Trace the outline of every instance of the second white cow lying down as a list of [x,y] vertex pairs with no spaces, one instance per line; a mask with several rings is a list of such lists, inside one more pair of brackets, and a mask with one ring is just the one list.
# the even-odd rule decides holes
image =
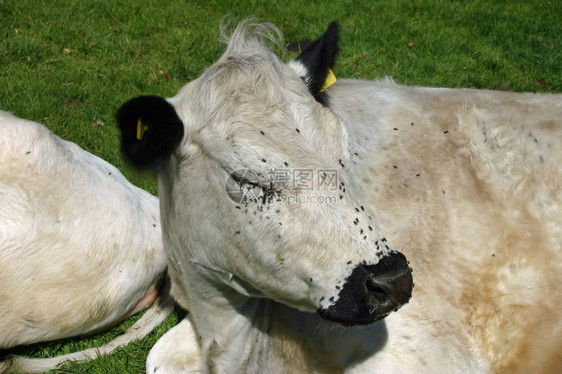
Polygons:
[[142,337],[162,322],[173,308],[166,294],[159,295],[165,278],[166,260],[163,250],[157,198],[129,183],[115,167],[75,145],[59,138],[42,125],[0,111],[0,349],[98,332],[152,305],[150,309],[128,332],[102,347],[52,359],[27,359],[14,356],[0,362],[0,371],[13,370],[40,372],[52,368],[62,360],[91,358]]

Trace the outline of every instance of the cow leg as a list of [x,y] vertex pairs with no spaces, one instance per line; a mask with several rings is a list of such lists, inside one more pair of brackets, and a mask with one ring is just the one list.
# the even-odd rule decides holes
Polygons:
[[147,359],[146,370],[147,374],[164,374],[197,373],[201,372],[202,367],[200,364],[201,358],[198,337],[190,320],[186,317],[177,325],[165,333],[157,342],[151,350]]

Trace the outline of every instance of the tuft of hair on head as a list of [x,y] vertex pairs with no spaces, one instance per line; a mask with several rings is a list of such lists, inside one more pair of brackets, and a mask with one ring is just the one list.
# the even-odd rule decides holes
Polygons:
[[338,26],[337,22],[333,21],[329,25],[325,33],[319,38],[307,46],[300,55],[290,62],[308,87],[309,92],[314,96],[316,100],[326,106],[328,97],[324,91],[328,80],[333,79],[332,69],[334,65],[337,54],[339,52],[338,43]]
[[270,23],[260,23],[253,17],[247,17],[238,23],[234,30],[230,31],[233,22],[226,19],[223,20],[220,29],[220,40],[228,46],[224,55],[229,55],[241,53],[248,53],[253,47],[262,48],[269,43],[272,44],[273,49],[277,49],[282,50],[283,43],[284,39],[283,34],[277,27]]
[[140,96],[130,100],[121,106],[116,115],[116,119],[121,133],[121,145],[123,154],[128,161],[139,169],[151,168],[155,169],[168,161],[171,155],[183,137],[184,131],[183,123],[172,105],[162,97],[154,96]]

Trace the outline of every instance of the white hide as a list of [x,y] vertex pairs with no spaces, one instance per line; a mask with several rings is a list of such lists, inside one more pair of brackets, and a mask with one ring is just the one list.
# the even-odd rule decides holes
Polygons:
[[160,373],[175,374],[198,373],[201,371],[199,365],[201,357],[198,342],[198,338],[189,319],[185,318],[179,324],[168,330],[164,336],[155,344],[147,358],[146,370],[147,374],[155,374]]
[[[0,348],[4,348],[98,332],[151,305],[156,298],[164,279],[167,264],[163,249],[159,217],[159,206],[157,198],[129,183],[116,168],[72,143],[60,139],[43,126],[0,111]],[[142,337],[158,324],[170,313],[172,307],[164,296],[136,326],[137,332],[127,334],[128,341]],[[46,370],[49,365],[37,364],[24,365],[25,358],[14,359],[12,370]],[[121,338],[119,344],[126,342]]]

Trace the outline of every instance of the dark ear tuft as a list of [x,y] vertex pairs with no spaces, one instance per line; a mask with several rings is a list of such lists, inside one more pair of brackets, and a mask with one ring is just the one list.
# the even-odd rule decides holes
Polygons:
[[156,168],[161,162],[166,162],[183,137],[183,124],[172,105],[163,98],[155,96],[141,96],[132,99],[121,106],[116,115],[116,119],[121,132],[121,141],[122,151],[127,159],[138,168]]
[[329,75],[330,71],[334,65],[336,56],[338,52],[338,26],[335,21],[330,23],[326,32],[318,39],[309,45],[295,60],[303,64],[307,71],[307,75],[303,78],[313,96],[324,105],[326,105],[327,95],[323,92],[323,88]]

